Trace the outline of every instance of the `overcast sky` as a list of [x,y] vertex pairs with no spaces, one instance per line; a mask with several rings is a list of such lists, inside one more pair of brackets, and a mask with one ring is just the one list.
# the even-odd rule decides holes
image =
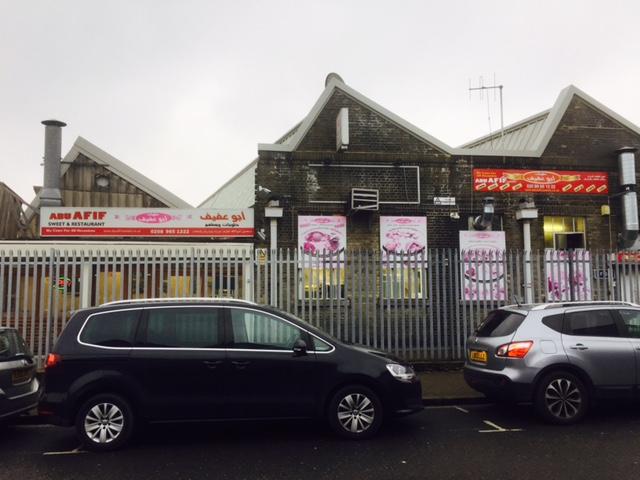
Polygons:
[[181,1],[0,0],[0,178],[28,201],[33,200],[33,186],[42,184],[43,119],[56,118],[69,123],[63,132],[63,156],[80,135],[196,206],[256,156],[258,142],[273,142],[306,115],[323,90],[326,75],[335,70],[348,85],[453,147],[489,132],[488,106],[494,130],[499,124],[498,102],[468,95],[469,80],[477,87],[479,77],[504,84],[504,116],[507,124],[551,107],[563,87],[574,84],[634,123],[640,125],[640,3],[636,1],[372,1]]

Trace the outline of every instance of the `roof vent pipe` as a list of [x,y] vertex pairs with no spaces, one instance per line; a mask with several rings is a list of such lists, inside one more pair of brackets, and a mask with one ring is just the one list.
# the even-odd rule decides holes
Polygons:
[[494,206],[494,197],[484,197],[483,200],[483,211],[481,216],[476,217],[473,223],[473,228],[477,230],[484,230],[491,229],[495,209]]
[[618,156],[619,178],[620,184],[623,190],[622,195],[622,232],[620,235],[620,247],[624,249],[632,247],[638,238],[640,230],[636,189],[635,151],[638,149],[631,147],[625,147],[617,150]]
[[40,206],[62,206],[62,198],[60,188],[61,164],[61,128],[67,124],[57,120],[46,120],[41,122],[45,127],[44,175],[43,184],[43,188],[40,194]]

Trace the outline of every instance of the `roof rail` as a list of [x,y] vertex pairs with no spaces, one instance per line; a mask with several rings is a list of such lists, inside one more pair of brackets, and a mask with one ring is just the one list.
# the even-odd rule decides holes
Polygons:
[[640,307],[640,305],[632,302],[624,301],[571,301],[567,302],[559,302],[539,304],[532,308],[532,310],[542,310],[554,308],[583,307],[594,306],[617,305],[631,306],[636,307]]
[[112,301],[101,304],[99,307],[117,305],[123,305],[137,303],[156,303],[179,302],[191,302],[195,303],[200,302],[206,302],[221,301],[243,303],[254,305],[257,303],[248,300],[225,297],[166,297],[164,298],[144,298]]

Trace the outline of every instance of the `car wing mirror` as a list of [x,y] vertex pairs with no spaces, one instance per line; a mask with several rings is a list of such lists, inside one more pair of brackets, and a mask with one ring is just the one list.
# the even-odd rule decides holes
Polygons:
[[293,349],[294,356],[302,356],[307,354],[307,345],[306,343],[303,339],[299,338],[294,342]]

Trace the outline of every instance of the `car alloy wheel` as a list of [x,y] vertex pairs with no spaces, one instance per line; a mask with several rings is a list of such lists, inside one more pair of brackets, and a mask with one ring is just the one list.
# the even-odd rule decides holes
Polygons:
[[557,378],[550,382],[545,389],[545,401],[548,411],[554,416],[564,420],[570,420],[579,413],[582,402],[582,396],[578,387],[570,380],[566,378]]
[[361,393],[352,393],[345,396],[340,402],[338,406],[338,418],[340,423],[344,429],[352,433],[358,434],[362,433],[371,427],[375,419],[375,410],[372,401],[365,395]]
[[343,437],[351,439],[363,439],[372,437],[380,428],[383,418],[383,407],[376,393],[369,388],[361,385],[351,385],[338,390],[333,396],[328,405],[328,420],[330,425],[337,434]]
[[86,413],[84,421],[84,427],[87,437],[94,442],[102,444],[109,443],[117,439],[123,431],[124,425],[124,416],[122,411],[118,406],[108,402],[104,402],[96,405]]
[[105,393],[97,395],[87,400],[78,411],[76,418],[76,431],[79,439],[85,448],[96,451],[106,451],[118,449],[128,441],[132,434],[134,426],[134,416],[133,411],[127,400],[121,396],[116,394]]
[[583,381],[575,375],[569,372],[557,371],[549,374],[542,379],[538,385],[534,401],[535,407],[541,417],[548,422],[558,424],[569,424],[578,422],[587,412],[590,404],[589,393]]

